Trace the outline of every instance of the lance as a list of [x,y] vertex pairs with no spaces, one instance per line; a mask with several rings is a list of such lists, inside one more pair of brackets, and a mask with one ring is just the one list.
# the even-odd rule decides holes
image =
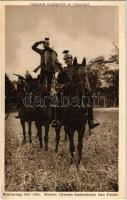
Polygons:
[[41,67],[41,65],[38,66],[32,71],[36,73]]
[[12,74],[14,75],[26,81],[26,79],[22,76],[18,74]]

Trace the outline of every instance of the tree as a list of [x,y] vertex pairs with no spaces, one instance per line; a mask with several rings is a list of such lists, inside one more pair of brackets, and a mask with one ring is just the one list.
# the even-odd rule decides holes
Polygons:
[[113,50],[112,54],[107,61],[103,56],[100,56],[91,60],[88,64],[87,67],[87,71],[90,84],[92,92],[96,93],[94,94],[98,96],[98,92],[106,98],[104,99],[108,99],[110,107],[112,105],[118,106],[119,92],[119,71],[118,67],[119,61],[119,50],[118,46],[114,43],[113,44]]

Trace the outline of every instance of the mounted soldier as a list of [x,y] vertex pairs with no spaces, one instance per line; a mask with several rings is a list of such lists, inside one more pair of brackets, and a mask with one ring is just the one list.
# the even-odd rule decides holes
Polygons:
[[32,79],[32,77],[30,73],[28,72],[30,71],[26,71],[25,77],[26,79],[26,81],[30,82]]
[[[60,88],[61,91],[65,91],[65,95],[66,93],[69,97],[70,93],[72,96],[74,92],[74,95],[76,90],[78,96],[82,95],[82,91],[84,91],[84,95],[88,95],[90,100],[90,102],[88,101],[86,102],[88,113],[88,122],[90,129],[92,129],[97,126],[99,125],[99,123],[93,121],[93,111],[92,98],[90,86],[88,78],[86,73],[84,69],[84,68],[86,65],[86,60],[84,57],[82,64],[78,64],[77,62],[77,58],[74,58],[74,61],[72,55],[70,54],[68,50],[64,50],[66,51],[63,51],[64,56],[63,58],[66,64],[66,66],[64,69],[64,73],[58,76],[58,85],[60,81],[61,83],[61,78],[63,78],[63,84],[62,89]],[[64,76],[64,78],[59,76]]]
[[[41,70],[39,77],[41,83],[43,87],[46,87],[46,85],[49,92],[51,91],[51,87],[55,73],[56,72],[61,70],[61,65],[57,58],[57,54],[51,47],[50,49],[49,38],[45,38],[45,40],[43,41],[36,42],[32,47],[32,49],[36,52],[40,54],[41,58],[40,65],[32,71],[34,71],[36,73],[40,68]],[[44,49],[40,49],[39,50],[38,45],[43,44]]]
[[12,74],[15,75],[18,77],[17,86],[17,103],[18,115],[14,117],[16,118],[20,118],[19,115],[20,110],[22,102],[22,96],[24,95],[25,89],[25,81],[24,77],[21,76],[17,74]]
[[21,78],[23,77],[19,75],[18,77],[17,86],[17,91],[19,96],[22,96],[24,94],[25,88],[25,82],[23,78]]
[[31,81],[32,81],[32,77],[28,71],[26,71],[25,78],[22,76],[18,74],[12,74],[15,75],[18,77],[17,84],[17,103],[18,115],[14,117],[19,118],[20,118],[19,115],[22,103],[23,98],[25,94],[29,93],[30,89]]

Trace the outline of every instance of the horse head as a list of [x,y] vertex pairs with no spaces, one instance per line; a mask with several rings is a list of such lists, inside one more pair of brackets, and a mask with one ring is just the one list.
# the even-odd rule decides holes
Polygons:
[[29,91],[34,95],[40,94],[42,90],[42,87],[38,78],[32,78],[28,83],[27,81],[28,88],[29,86]]

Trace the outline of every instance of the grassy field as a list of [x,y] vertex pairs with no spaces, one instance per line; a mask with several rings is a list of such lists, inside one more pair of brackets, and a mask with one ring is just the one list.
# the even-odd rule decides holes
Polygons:
[[[36,130],[33,122],[32,127],[32,144],[27,143],[22,146],[22,131],[19,119],[15,119],[14,117],[17,113],[10,114],[9,118],[6,120],[5,135],[5,190],[8,191],[88,191],[99,191],[97,192],[106,191],[118,191],[118,110],[114,109],[108,109],[104,110],[96,110],[94,114],[96,119],[100,122],[100,126],[92,130],[92,135],[90,136],[86,126],[86,131],[84,139],[83,158],[80,166],[77,172],[75,165],[69,165],[70,158],[69,147],[69,143],[64,141],[64,133],[63,128],[61,134],[61,139],[59,147],[59,152],[57,155],[54,150],[55,148],[55,133],[53,129],[50,129],[49,138],[49,151],[45,152],[39,148],[39,143],[36,137]],[[77,139],[77,135],[75,132],[75,144]]]

